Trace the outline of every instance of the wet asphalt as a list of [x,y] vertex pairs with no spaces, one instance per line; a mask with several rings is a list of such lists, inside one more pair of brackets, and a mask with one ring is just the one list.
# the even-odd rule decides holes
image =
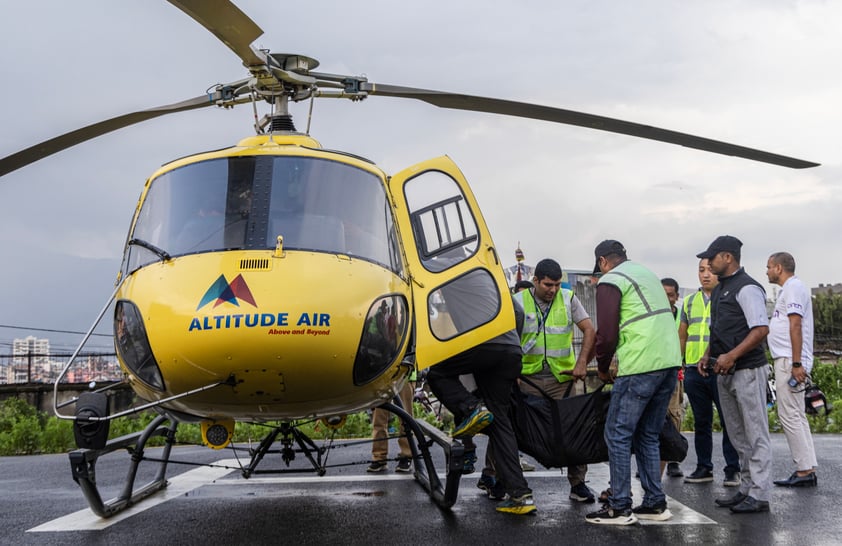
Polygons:
[[[387,472],[371,475],[364,470],[370,447],[363,443],[331,450],[328,463],[338,465],[321,478],[310,472],[281,475],[267,474],[244,479],[237,470],[170,464],[170,486],[120,517],[107,521],[93,516],[71,476],[67,455],[0,457],[0,544],[386,544],[654,544],[829,545],[842,543],[838,512],[842,477],[842,435],[818,435],[814,438],[819,461],[818,488],[774,488],[769,514],[736,515],[714,505],[713,498],[733,494],[735,489],[722,486],[722,453],[714,453],[715,482],[704,484],[685,484],[680,477],[663,479],[673,519],[666,522],[650,522],[628,527],[600,526],[586,523],[583,516],[596,507],[568,500],[569,486],[558,470],[539,469],[525,474],[533,490],[539,512],[531,517],[500,514],[476,486],[478,473],[462,477],[458,501],[449,511],[438,508],[411,475],[394,473],[392,462]],[[102,458],[97,467],[103,498],[115,496],[125,472],[125,453]],[[222,466],[237,466],[231,452],[194,447],[175,448],[172,459],[207,463],[226,461]],[[784,436],[773,434],[774,478],[786,478],[793,470]],[[597,492],[607,486],[608,470],[604,463],[590,466],[588,485]],[[681,467],[687,475],[696,467],[693,448]],[[298,458],[290,468],[303,468],[304,459]],[[634,482],[634,497],[640,499],[639,483]],[[144,462],[141,479],[150,473]],[[266,460],[280,468],[280,461]]]

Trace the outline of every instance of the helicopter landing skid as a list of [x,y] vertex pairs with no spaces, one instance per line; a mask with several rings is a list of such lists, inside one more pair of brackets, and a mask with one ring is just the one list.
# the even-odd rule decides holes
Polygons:
[[[127,435],[108,441],[103,449],[78,449],[69,453],[73,478],[79,485],[92,511],[101,518],[108,518],[135,504],[145,498],[166,487],[167,483],[165,475],[171,449],[175,439],[177,423],[165,415],[159,415],[142,431]],[[122,491],[118,496],[108,501],[103,501],[96,483],[95,467],[99,457],[120,449],[127,449],[131,454],[131,462]],[[144,447],[149,439],[161,435],[166,441],[155,477],[150,482],[135,490],[134,485],[140,463],[144,458]],[[169,427],[162,425],[167,419],[172,423]]]

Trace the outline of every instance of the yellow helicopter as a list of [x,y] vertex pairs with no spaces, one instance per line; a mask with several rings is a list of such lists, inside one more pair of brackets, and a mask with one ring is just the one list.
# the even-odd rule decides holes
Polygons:
[[[362,157],[323,148],[312,136],[295,128],[288,103],[321,98],[345,98],[356,102],[376,95],[420,100],[438,107],[516,116],[610,131],[793,168],[813,167],[815,163],[664,129],[563,109],[484,97],[374,83],[363,77],[318,72],[319,61],[303,55],[269,53],[251,46],[264,32],[230,1],[169,0],[223,42],[241,59],[249,75],[186,101],[123,115],[48,140],[0,160],[0,176],[85,141],[158,116],[214,106],[226,108],[268,103],[271,112],[257,122],[256,133],[225,149],[189,156],[164,165],[149,177],[140,196],[126,241],[117,284],[97,323],[113,305],[114,344],[128,383],[144,403],[129,412],[153,409],[161,414],[147,429],[127,437],[108,439],[108,422],[126,412],[108,415],[107,391],[88,392],[77,398],[72,416],[61,411],[67,404],[56,403],[57,416],[74,420],[78,450],[70,454],[72,470],[94,512],[106,518],[165,486],[166,467],[178,422],[201,422],[204,442],[217,450],[230,444],[235,422],[278,422],[254,453],[243,475],[251,475],[280,434],[288,459],[295,444],[321,473],[321,452],[295,427],[298,420],[322,418],[334,426],[343,415],[383,405],[401,417],[413,436],[416,477],[445,508],[455,501],[461,463],[461,446],[389,402],[415,369],[422,370],[514,327],[514,319],[502,264],[468,183],[449,157],[432,159],[391,175]],[[123,493],[109,502],[101,500],[94,473],[99,456],[128,447],[136,454]],[[447,307],[446,288],[496,287],[497,300],[472,312]],[[135,489],[134,476],[147,441],[155,435],[167,438],[159,473],[150,483]],[[429,451],[430,440],[444,447],[448,462],[446,484],[439,483]]]

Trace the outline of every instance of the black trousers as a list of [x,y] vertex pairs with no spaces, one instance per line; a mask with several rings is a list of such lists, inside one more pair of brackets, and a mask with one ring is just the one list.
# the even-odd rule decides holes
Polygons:
[[[455,415],[458,423],[468,415],[481,401],[494,416],[492,423],[485,429],[489,437],[489,448],[494,454],[497,479],[501,481],[507,493],[516,498],[531,491],[525,479],[520,464],[517,443],[510,416],[511,392],[522,369],[520,347],[488,343],[473,348],[431,367],[427,376],[429,386],[438,399]],[[473,374],[481,400],[467,390],[458,378],[464,374]]]

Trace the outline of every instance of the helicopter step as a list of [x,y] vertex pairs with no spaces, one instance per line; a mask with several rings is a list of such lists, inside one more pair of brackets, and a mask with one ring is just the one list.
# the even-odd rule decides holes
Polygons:
[[[108,518],[135,504],[145,498],[166,487],[167,483],[165,476],[171,449],[175,439],[177,423],[165,415],[159,415],[143,431],[119,437],[107,442],[103,449],[92,449],[84,448],[75,450],[69,453],[73,479],[80,487],[93,512],[103,518]],[[108,501],[103,501],[96,482],[96,463],[100,456],[125,448],[132,454],[128,473],[121,492],[118,496]],[[156,461],[159,465],[153,479],[136,490],[134,484],[140,464],[144,459],[144,448],[149,439],[158,436],[166,438],[162,457]],[[171,426],[162,425],[166,420],[170,420]]]

